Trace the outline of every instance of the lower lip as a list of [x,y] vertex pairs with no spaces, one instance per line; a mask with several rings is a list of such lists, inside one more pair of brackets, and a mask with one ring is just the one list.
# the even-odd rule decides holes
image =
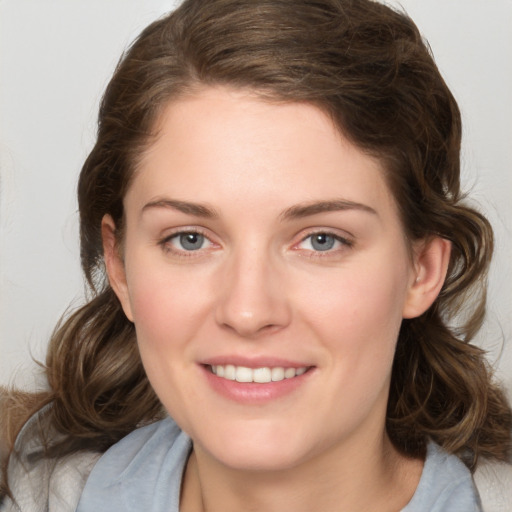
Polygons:
[[242,383],[219,377],[212,373],[209,366],[202,365],[202,369],[208,383],[214,391],[226,398],[239,403],[252,405],[263,404],[286,396],[292,393],[305,383],[312,373],[312,369],[299,376],[274,382],[264,383]]

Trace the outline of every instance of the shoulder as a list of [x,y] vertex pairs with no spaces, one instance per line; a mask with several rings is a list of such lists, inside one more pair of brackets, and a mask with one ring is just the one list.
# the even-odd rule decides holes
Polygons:
[[480,499],[471,474],[468,468],[455,456],[446,452],[434,443],[429,443],[427,451],[427,455],[422,475],[417,489],[410,503],[404,508],[402,512],[481,512]]
[[101,457],[95,465],[89,476],[82,494],[77,511],[81,512],[111,510],[157,510],[159,501],[168,505],[174,501],[178,506],[182,472],[191,449],[191,441],[179,428],[170,417],[166,419],[136,430],[111,447]]
[[101,457],[95,466],[90,476],[88,484],[94,481],[101,475],[101,486],[110,486],[122,479],[131,478],[147,460],[151,460],[153,467],[163,462],[168,452],[173,450],[180,437],[181,431],[171,418],[166,419],[135,430],[108,449]]
[[485,461],[479,464],[474,476],[476,484],[481,496],[483,507],[486,512],[510,512],[512,501],[512,464],[508,464],[494,461]]
[[71,512],[75,510],[83,487],[89,473],[100,454],[95,452],[83,451],[68,455],[57,459],[43,456],[44,450],[39,433],[40,422],[45,413],[44,408],[30,418],[16,438],[15,449],[9,459],[7,470],[8,483],[15,503],[6,498],[0,505],[0,511],[5,512],[15,511],[32,512]]
[[10,472],[9,479],[14,497],[16,501],[16,506],[8,499],[0,510],[4,512],[18,510],[25,512],[71,512],[75,511],[82,491],[90,471],[99,457],[99,454],[91,452],[80,452],[65,457],[57,461],[42,459],[36,463],[31,464],[29,469],[25,464],[17,463],[14,471]]
[[39,408],[39,404],[44,402],[45,393],[35,393],[27,392],[15,389],[9,389],[0,385],[0,462],[2,467],[6,464],[8,456],[15,441],[16,436],[18,432],[24,424]]

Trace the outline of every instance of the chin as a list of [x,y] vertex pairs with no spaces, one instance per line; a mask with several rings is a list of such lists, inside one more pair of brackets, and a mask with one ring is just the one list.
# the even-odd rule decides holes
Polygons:
[[276,472],[290,469],[300,464],[302,459],[297,452],[291,453],[278,450],[260,449],[263,447],[251,447],[251,448],[236,452],[230,449],[228,453],[224,451],[216,457],[219,462],[225,466],[237,471],[262,472]]
[[224,466],[241,471],[276,471],[288,469],[296,466],[307,457],[307,448],[303,442],[304,437],[294,434],[288,429],[285,435],[279,435],[276,427],[270,431],[264,428],[242,428],[237,431],[228,431],[224,430],[216,435],[212,430],[204,441],[199,437],[195,444],[199,444],[202,449]]

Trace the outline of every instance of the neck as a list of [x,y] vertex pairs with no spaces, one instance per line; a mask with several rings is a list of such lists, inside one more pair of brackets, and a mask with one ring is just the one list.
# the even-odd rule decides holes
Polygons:
[[291,468],[268,471],[240,470],[227,467],[211,457],[199,447],[195,447],[188,462],[184,477],[180,511],[185,512],[193,511],[214,512],[256,511],[275,512],[285,510],[300,512],[319,510],[326,512],[345,510],[370,511],[376,510],[394,512],[402,509],[411,499],[419,481],[423,465],[422,461],[404,457],[396,451],[384,433],[376,443],[351,447],[347,446],[310,459]]

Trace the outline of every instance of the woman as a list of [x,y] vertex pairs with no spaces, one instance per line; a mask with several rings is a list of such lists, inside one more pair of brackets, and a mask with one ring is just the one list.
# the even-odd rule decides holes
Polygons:
[[[493,384],[481,350],[469,344],[483,317],[483,293],[462,326],[449,327],[464,298],[483,284],[492,249],[492,233],[486,218],[463,204],[459,184],[460,114],[412,20],[375,2],[330,0],[319,2],[276,1],[188,0],[171,15],[148,26],[121,61],[102,101],[97,142],[85,163],[79,181],[82,264],[94,297],[55,331],[46,362],[50,392],[38,398],[8,460],[5,508],[16,500],[22,511],[42,504],[44,510],[239,510],[481,510],[471,475],[482,457],[505,460],[510,456],[512,413],[501,391]],[[78,473],[71,483],[60,483],[71,466]]]

